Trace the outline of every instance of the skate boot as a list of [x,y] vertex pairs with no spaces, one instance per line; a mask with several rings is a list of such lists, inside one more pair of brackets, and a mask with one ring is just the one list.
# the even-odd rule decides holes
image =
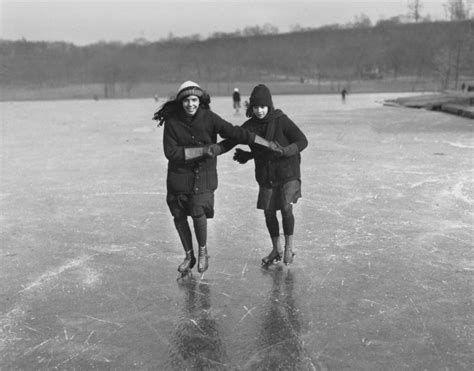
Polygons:
[[179,273],[177,279],[183,278],[190,274],[193,267],[195,266],[196,262],[196,258],[195,258],[193,250],[188,250],[190,251],[186,251],[186,256],[183,262],[179,265],[177,269]]
[[293,263],[293,258],[294,260],[295,253],[293,252],[291,247],[285,247],[284,256],[283,260],[286,265]]
[[199,247],[198,260],[198,272],[201,273],[201,277],[202,277],[204,272],[208,269],[208,259],[209,257],[207,253],[207,249],[206,246]]
[[279,263],[281,260],[281,254],[278,250],[274,249],[272,249],[271,253],[267,256],[263,258],[262,257],[262,261],[261,265],[265,267],[270,266],[270,265]]

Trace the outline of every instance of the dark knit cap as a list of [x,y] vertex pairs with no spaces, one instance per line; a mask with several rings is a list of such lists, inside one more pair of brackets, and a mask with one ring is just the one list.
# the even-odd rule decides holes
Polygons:
[[273,104],[272,97],[270,91],[267,86],[263,85],[264,84],[260,84],[256,86],[255,86],[251,94],[250,99],[250,106],[267,106],[271,108],[273,108]]

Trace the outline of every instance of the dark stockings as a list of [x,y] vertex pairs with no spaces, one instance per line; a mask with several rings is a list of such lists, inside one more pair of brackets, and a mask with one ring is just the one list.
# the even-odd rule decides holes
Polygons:
[[284,235],[292,235],[294,234],[294,230],[295,220],[293,213],[293,208],[292,204],[287,204],[281,211],[282,216],[282,220]]
[[[191,230],[190,229],[187,217],[182,218],[175,218],[174,223],[182,244],[185,251],[189,251],[193,250]],[[207,219],[204,214],[198,217],[193,217],[193,221],[194,229],[197,241],[199,246],[206,246],[207,240]]]
[[[282,218],[283,229],[284,235],[293,235],[294,231],[295,219],[293,213],[293,208],[292,204],[288,204],[281,210]],[[279,223],[277,218],[277,214],[275,210],[264,210],[265,220],[267,228],[271,237],[279,237]]]
[[184,249],[186,252],[191,251],[193,250],[192,241],[192,237],[189,225],[186,217],[182,218],[176,218],[174,219],[174,223],[182,244]]
[[194,230],[198,244],[199,247],[206,246],[207,242],[207,219],[206,217],[203,213],[201,216],[197,217],[193,217]]

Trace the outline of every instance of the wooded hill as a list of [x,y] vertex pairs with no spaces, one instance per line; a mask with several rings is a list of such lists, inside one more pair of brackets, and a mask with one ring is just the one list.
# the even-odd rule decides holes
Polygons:
[[63,42],[0,41],[0,56],[1,60],[0,81],[1,86],[57,86],[75,84],[102,84],[106,95],[118,84],[130,94],[137,85],[144,82],[181,82],[186,79],[217,82],[250,81],[272,81],[296,78],[304,81],[376,79],[409,76],[420,78],[436,78],[444,88],[460,85],[461,76],[474,77],[474,20],[460,21],[412,23],[406,24],[383,22],[371,27],[340,28],[336,26],[291,33],[249,36],[224,35],[202,41],[190,37],[151,43],[109,43],[103,42],[81,47]]

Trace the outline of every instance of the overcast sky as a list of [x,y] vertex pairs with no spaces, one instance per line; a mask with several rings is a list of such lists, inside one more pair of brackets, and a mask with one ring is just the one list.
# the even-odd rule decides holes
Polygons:
[[[365,13],[374,23],[381,18],[385,19],[399,15],[406,15],[408,11],[407,0],[222,0],[89,0],[0,0],[1,24],[1,39],[16,40],[23,38],[32,41],[42,40],[71,42],[77,45],[91,44],[102,40],[129,42],[142,36],[151,42],[166,38],[171,33],[176,36],[186,36],[198,34],[205,38],[214,32],[230,32],[250,26],[269,24],[277,26],[280,32],[288,32],[291,26],[297,24],[303,27],[318,27],[331,24],[345,24],[354,21],[355,17]],[[421,0],[422,6],[421,12],[422,16],[430,15],[432,20],[445,18],[444,6],[447,0]]]

